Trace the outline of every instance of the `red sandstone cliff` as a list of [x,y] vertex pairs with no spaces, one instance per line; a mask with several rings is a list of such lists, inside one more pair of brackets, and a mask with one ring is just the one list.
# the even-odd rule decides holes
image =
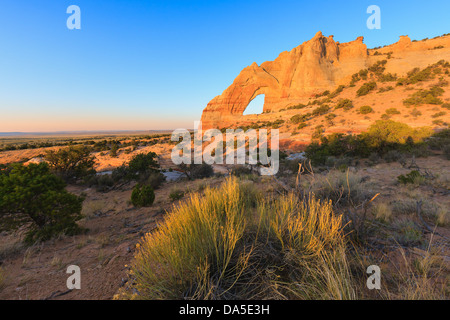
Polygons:
[[[211,100],[203,112],[202,119],[203,129],[227,127],[240,119],[249,103],[257,96],[261,94],[265,95],[264,111],[277,111],[291,105],[302,102],[314,94],[328,90],[332,90],[338,85],[348,83],[352,75],[362,69],[366,68],[380,58],[373,55],[376,49],[368,50],[363,41],[363,37],[359,37],[354,41],[346,43],[335,42],[333,36],[325,37],[319,31],[313,38],[288,52],[283,52],[273,61],[264,62],[259,66],[255,63],[243,69],[231,86],[220,95]],[[439,45],[450,47],[450,36],[426,41],[412,42],[408,36],[401,36],[398,43],[378,49],[379,53],[400,52],[406,56],[420,53],[419,57],[413,59],[413,63],[407,59],[403,61],[398,60],[389,61],[388,69],[400,74],[408,71],[413,67],[420,67],[435,62],[430,49]]]

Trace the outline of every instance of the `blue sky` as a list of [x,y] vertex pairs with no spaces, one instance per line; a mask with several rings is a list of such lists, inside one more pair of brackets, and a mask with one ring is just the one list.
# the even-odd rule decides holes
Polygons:
[[[228,87],[243,68],[254,62],[260,63],[275,59],[280,52],[289,50],[310,39],[319,30],[326,35],[334,34],[336,41],[347,42],[363,35],[369,48],[396,42],[400,35],[409,35],[413,40],[450,33],[450,2],[446,0],[410,1],[366,1],[362,0],[348,1],[243,1],[210,1],[78,0],[2,0],[0,7],[0,131],[129,130],[170,129],[178,127],[192,128],[194,120],[199,120],[203,109],[209,101]],[[370,30],[366,28],[367,7],[374,4],[381,8],[381,30]],[[81,10],[81,30],[69,30],[66,26],[67,15],[66,10],[69,5],[78,5]]]

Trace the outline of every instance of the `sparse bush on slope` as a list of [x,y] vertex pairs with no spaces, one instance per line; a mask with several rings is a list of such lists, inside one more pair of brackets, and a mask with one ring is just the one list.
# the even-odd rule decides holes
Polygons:
[[32,164],[25,166],[18,164],[14,165],[8,172],[0,172],[0,217],[1,227],[5,225],[12,227],[29,226],[26,236],[25,242],[30,243],[47,240],[54,236],[61,234],[66,234],[71,235],[81,231],[80,227],[75,223],[82,217],[80,213],[82,208],[82,203],[84,199],[70,193],[65,190],[65,184],[63,180],[51,173],[46,163]]
[[375,81],[370,82],[366,83],[359,88],[357,92],[357,96],[359,97],[360,96],[366,95],[375,89],[376,89],[377,85]]
[[348,266],[345,250],[345,239],[341,229],[342,225],[341,218],[334,215],[330,203],[318,201],[312,196],[303,202],[293,194],[280,197],[275,200],[265,199],[257,192],[248,192],[252,185],[241,186],[237,178],[229,178],[219,189],[205,188],[203,196],[195,194],[186,202],[175,207],[157,231],[146,235],[138,246],[131,272],[134,284],[129,291],[122,291],[118,298],[152,299],[355,299],[354,285]]
[[141,185],[137,184],[133,189],[131,197],[131,203],[136,207],[148,207],[152,205],[155,199],[155,196],[153,188],[149,185]]
[[70,146],[70,147],[61,149],[57,151],[48,151],[45,156],[45,160],[49,163],[51,170],[66,181],[69,182],[95,174],[95,170],[93,168],[95,163],[94,158],[91,154],[92,150],[90,147],[82,146]]

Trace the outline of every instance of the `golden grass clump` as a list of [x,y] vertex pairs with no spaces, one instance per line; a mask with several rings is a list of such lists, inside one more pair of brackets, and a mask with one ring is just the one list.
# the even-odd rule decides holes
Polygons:
[[266,199],[248,183],[243,183],[231,176],[218,188],[206,188],[203,195],[191,194],[188,200],[175,206],[162,225],[155,231],[144,236],[137,246],[137,253],[130,272],[134,284],[115,298],[156,299],[354,299],[356,295],[354,282],[351,276],[346,256],[346,247],[341,218],[333,214],[331,203],[318,200],[312,195],[301,200],[293,194],[281,196],[276,199]]

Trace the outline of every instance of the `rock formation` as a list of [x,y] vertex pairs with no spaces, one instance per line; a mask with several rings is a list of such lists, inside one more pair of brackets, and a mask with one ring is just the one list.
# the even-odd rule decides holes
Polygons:
[[[265,95],[264,111],[278,111],[294,104],[302,103],[315,94],[328,90],[332,90],[341,84],[348,84],[353,74],[368,67],[381,58],[372,54],[376,49],[368,50],[361,36],[352,42],[344,43],[335,42],[332,36],[325,37],[319,31],[313,38],[288,52],[283,52],[273,61],[264,62],[259,66],[255,63],[243,69],[231,86],[220,95],[211,100],[203,112],[202,119],[203,129],[227,127],[241,119],[246,108],[255,97],[261,94]],[[405,52],[405,54],[416,51],[424,51],[445,42],[447,48],[450,43],[450,36],[440,39],[417,42],[412,42],[410,38],[403,35],[398,43],[378,49],[380,54],[386,54],[390,52]],[[408,65],[400,64],[395,69],[395,62],[391,63],[395,72],[407,71]],[[420,63],[426,65],[429,61],[425,59]]]

